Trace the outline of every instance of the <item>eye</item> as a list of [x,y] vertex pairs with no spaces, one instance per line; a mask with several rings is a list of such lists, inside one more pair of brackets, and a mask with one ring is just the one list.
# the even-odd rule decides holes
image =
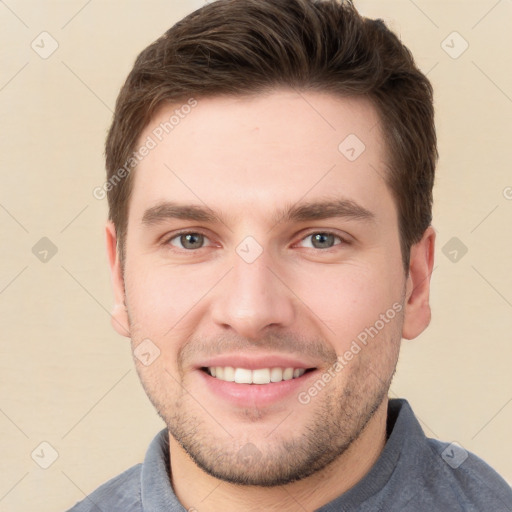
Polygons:
[[[347,243],[341,237],[333,233],[327,232],[316,232],[308,235],[300,241],[304,242],[311,238],[311,241],[309,245],[305,245],[305,247],[317,249],[329,249],[336,245],[340,245],[343,243]],[[341,243],[335,243],[336,238]]]
[[191,250],[200,249],[204,246],[205,240],[209,240],[204,234],[197,232],[183,232],[175,235],[166,242],[171,245],[180,249]]
[[[182,232],[174,235],[165,242],[167,244],[182,250],[188,251],[192,251],[200,249],[204,247],[212,245],[207,236],[199,232]],[[330,249],[336,245],[349,244],[344,239],[334,233],[328,232],[314,232],[303,238],[299,244],[304,244],[303,247],[317,249]],[[337,239],[339,242],[335,243]],[[309,243],[306,241],[311,240]]]

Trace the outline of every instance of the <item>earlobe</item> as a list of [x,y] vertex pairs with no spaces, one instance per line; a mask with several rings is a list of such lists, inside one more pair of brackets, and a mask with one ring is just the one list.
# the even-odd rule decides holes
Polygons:
[[405,308],[404,321],[402,335],[404,339],[413,339],[423,332],[430,323],[431,315],[431,311],[429,302],[430,294],[430,280],[433,268],[434,258],[435,236],[435,231],[431,225],[424,233],[422,239],[411,247],[409,270],[406,286]]
[[112,325],[117,332],[123,336],[130,337],[128,315],[125,303],[125,295],[124,284],[118,250],[117,249],[117,239],[115,225],[110,221],[108,221],[105,228],[106,240],[106,246],[111,276],[111,280],[114,293],[115,304],[112,311],[111,320]]

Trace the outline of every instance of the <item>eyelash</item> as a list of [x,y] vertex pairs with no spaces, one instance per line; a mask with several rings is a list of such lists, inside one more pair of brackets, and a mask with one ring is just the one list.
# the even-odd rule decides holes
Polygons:
[[[185,230],[174,234],[170,237],[165,238],[163,245],[167,246],[171,246],[179,251],[191,253],[196,252],[207,247],[201,247],[197,249],[182,249],[176,248],[170,244],[171,241],[178,238],[183,235],[191,234],[204,236],[205,238],[209,240],[208,236],[204,232],[200,230],[196,230],[192,231],[189,230]],[[330,252],[335,249],[336,246],[343,245],[349,245],[350,242],[345,239],[336,233],[331,231],[312,231],[301,238],[300,241],[302,241],[314,235],[320,234],[329,236],[331,235],[338,239],[342,243],[335,244],[331,247],[325,249],[310,247],[307,248],[323,252]]]

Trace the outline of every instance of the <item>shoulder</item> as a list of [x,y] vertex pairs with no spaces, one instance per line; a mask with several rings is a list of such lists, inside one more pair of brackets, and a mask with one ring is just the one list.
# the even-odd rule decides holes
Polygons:
[[139,512],[142,510],[141,505],[141,474],[142,464],[139,463],[103,484],[90,494],[67,511],[70,512],[96,512],[107,510],[110,512]]
[[461,510],[470,511],[491,510],[495,511],[512,512],[512,489],[500,475],[478,456],[466,450],[458,444],[443,442],[435,439],[427,438],[427,445],[431,454],[428,465],[424,472],[425,491],[432,497],[441,498],[446,502],[452,502],[457,504]]
[[491,510],[495,512],[512,512],[512,489],[502,477],[484,461],[456,443],[443,442],[437,439],[427,438],[408,402],[403,399],[394,399],[389,402],[388,415],[388,427],[391,432],[385,449],[392,453],[396,463],[382,498],[386,505],[382,510],[400,510],[401,512],[427,510],[450,510],[450,512],[476,512]]

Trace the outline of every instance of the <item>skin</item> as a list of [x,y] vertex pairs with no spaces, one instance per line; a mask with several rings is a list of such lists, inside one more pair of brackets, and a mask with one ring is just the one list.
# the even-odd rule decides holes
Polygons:
[[[169,429],[171,484],[183,505],[200,511],[279,510],[313,510],[334,499],[360,481],[376,461],[386,442],[387,394],[397,361],[401,339],[417,337],[430,323],[429,286],[432,271],[435,234],[431,226],[411,249],[409,273],[404,272],[400,249],[396,205],[384,180],[387,157],[376,109],[365,99],[335,97],[325,93],[278,90],[250,97],[216,97],[202,100],[144,159],[136,169],[129,209],[124,276],[116,247],[115,227],[109,222],[105,230],[116,303],[112,319],[117,332],[131,338],[133,351],[146,338],[157,346],[161,354],[149,367],[134,359],[143,387]],[[316,370],[301,377],[296,390],[305,392],[349,349],[354,339],[396,304],[403,308],[306,404],[299,402],[297,392],[266,405],[250,401],[237,405],[213,392],[197,364],[220,354],[243,354],[248,357],[292,355]],[[275,213],[284,206],[330,199],[351,200],[372,213],[372,219],[338,217],[277,223]],[[212,222],[166,218],[143,224],[144,212],[164,201],[207,207],[223,218]],[[337,148],[348,134],[355,134],[367,147],[355,161],[349,161]],[[254,238],[264,252],[249,264],[235,250],[248,235]],[[141,143],[176,109],[176,105],[163,107],[140,136]],[[176,233],[181,229],[204,235],[192,249]],[[326,232],[335,234],[322,245],[316,243],[315,235]]]

